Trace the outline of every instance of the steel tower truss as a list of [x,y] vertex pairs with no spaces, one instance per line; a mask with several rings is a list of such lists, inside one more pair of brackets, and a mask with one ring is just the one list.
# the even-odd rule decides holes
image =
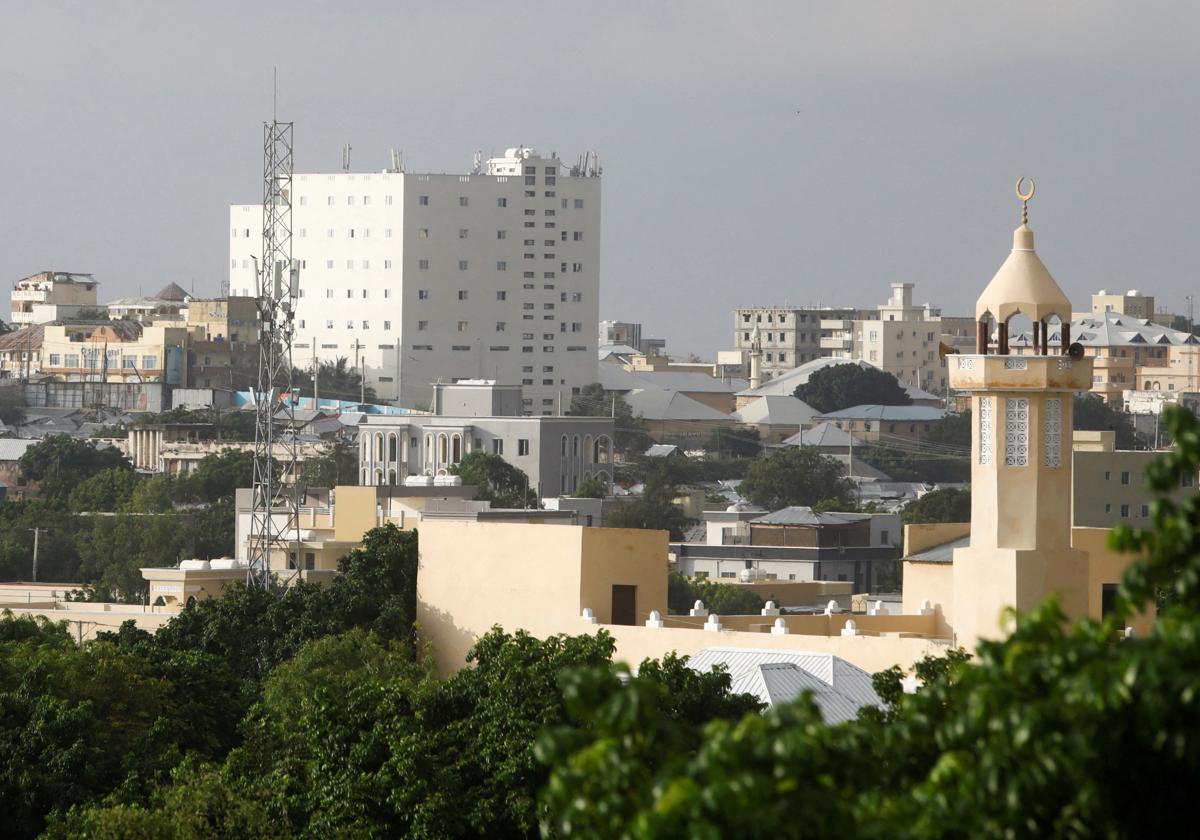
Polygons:
[[274,121],[264,124],[264,149],[262,254],[257,266],[257,290],[259,363],[257,388],[252,392],[256,415],[252,508],[248,552],[248,586],[270,589],[301,571],[298,527],[301,484],[297,464],[297,443],[295,438],[292,351],[295,306],[300,272],[292,259],[292,234],[293,124]]

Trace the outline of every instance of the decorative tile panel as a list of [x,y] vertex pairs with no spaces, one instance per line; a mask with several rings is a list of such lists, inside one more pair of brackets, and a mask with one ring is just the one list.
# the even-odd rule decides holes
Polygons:
[[958,369],[963,370],[975,370],[975,359],[971,358],[958,358]]
[[1043,462],[1046,467],[1061,467],[1062,435],[1062,398],[1055,397],[1045,400],[1043,427]]
[[1029,434],[1029,399],[1025,397],[1019,398],[1006,398],[1005,403],[1005,466],[1026,466],[1028,462]]
[[1027,360],[1023,358],[1005,358],[1004,365],[1005,369],[1018,370],[1024,370],[1028,368]]
[[1057,363],[1058,370],[1069,370],[1073,368],[1073,363],[1071,359],[1067,358],[1060,358]]
[[979,401],[979,464],[988,466],[992,461],[991,455],[993,444],[993,420],[992,397],[981,397]]

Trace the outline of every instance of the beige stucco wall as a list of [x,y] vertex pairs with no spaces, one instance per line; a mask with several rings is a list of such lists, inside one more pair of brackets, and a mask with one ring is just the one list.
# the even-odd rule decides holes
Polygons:
[[479,636],[496,624],[511,632],[522,627],[540,638],[559,632],[573,632],[579,628],[583,527],[456,521],[424,521],[420,527],[417,614],[419,645],[435,658],[440,672],[447,673],[464,665],[466,652]]
[[361,543],[364,534],[377,526],[377,489],[373,486],[336,486],[335,491],[336,512],[334,526],[334,539],[340,542]]
[[904,524],[903,529],[903,556],[919,553],[934,547],[955,541],[970,534],[971,526],[970,521],[960,523],[934,523]]
[[954,614],[954,568],[951,562],[915,562],[905,560],[903,564],[902,601],[902,611],[904,615],[920,614],[924,601],[928,600],[935,611],[935,635],[948,638],[954,635],[949,619]]
[[[1098,620],[1101,616],[1103,585],[1119,583],[1129,565],[1137,559],[1136,555],[1117,553],[1108,547],[1109,528],[1074,528],[1073,533],[1073,545],[1089,553],[1089,570],[1087,586],[1087,615]],[[1146,612],[1133,617],[1128,623],[1140,635],[1148,634],[1156,615],[1155,607],[1151,603]]]
[[636,585],[635,614],[639,623],[644,623],[653,609],[663,615],[667,613],[668,532],[636,529],[582,528],[582,562],[580,571],[579,610],[590,606],[600,623],[608,624],[611,620],[612,584]]

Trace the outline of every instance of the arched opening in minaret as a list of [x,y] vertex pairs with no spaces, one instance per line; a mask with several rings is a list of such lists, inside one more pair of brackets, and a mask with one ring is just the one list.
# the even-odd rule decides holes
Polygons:
[[1018,311],[1009,316],[1006,322],[1008,353],[1022,355],[1038,354],[1036,340],[1039,324],[1021,311]]
[[1058,314],[1053,313],[1043,319],[1042,324],[1042,355],[1066,354],[1069,343],[1069,327]]
[[980,355],[985,355],[989,353],[989,346],[993,340],[993,334],[995,330],[995,318],[990,311],[985,311],[977,320],[976,353]]

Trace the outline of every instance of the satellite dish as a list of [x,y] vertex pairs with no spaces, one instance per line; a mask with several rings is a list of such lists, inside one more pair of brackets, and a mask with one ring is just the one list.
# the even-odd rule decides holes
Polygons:
[[1084,347],[1078,342],[1073,342],[1068,349],[1067,355],[1074,360],[1082,359],[1084,355]]

